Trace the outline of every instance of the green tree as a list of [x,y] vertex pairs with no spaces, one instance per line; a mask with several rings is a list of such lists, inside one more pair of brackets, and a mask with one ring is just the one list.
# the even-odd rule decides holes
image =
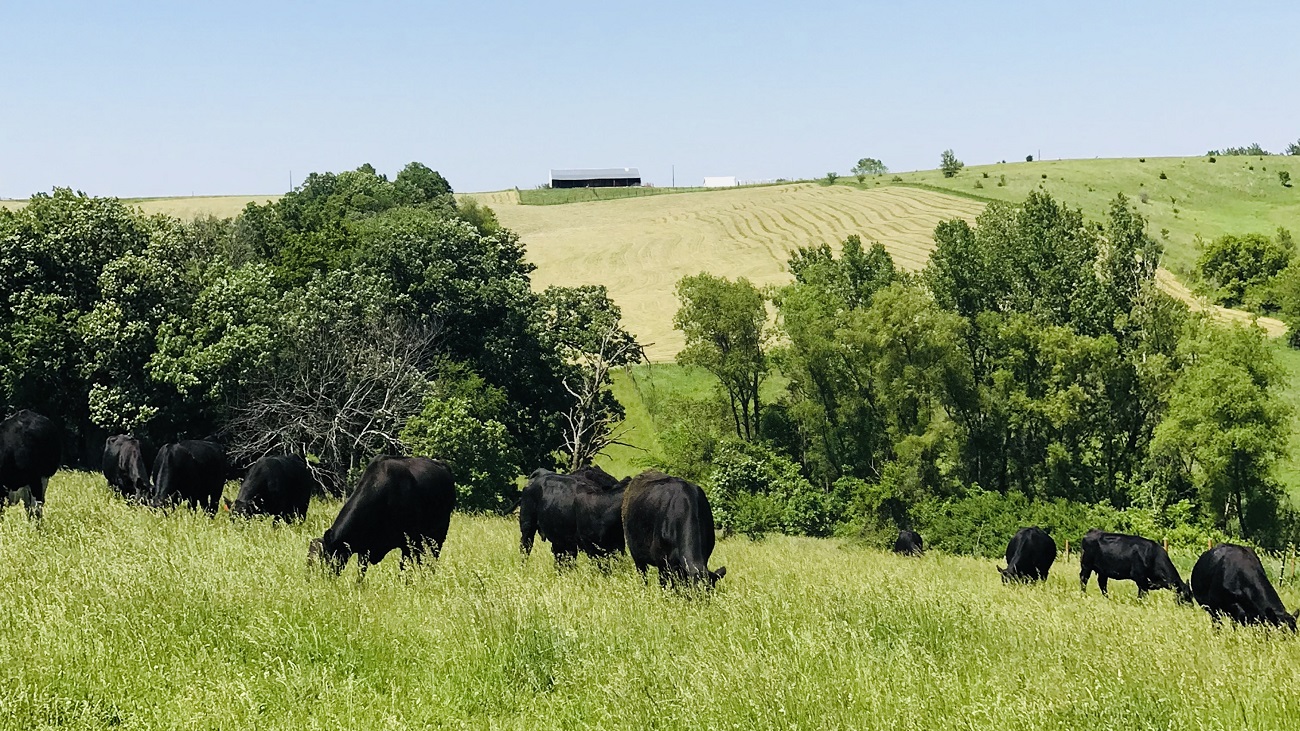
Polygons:
[[888,172],[888,168],[884,163],[877,159],[868,157],[860,159],[853,167],[851,171],[856,176],[859,183],[863,182],[866,176],[873,175],[881,175]]
[[126,253],[143,251],[149,240],[148,228],[138,216],[115,199],[91,197],[58,187],[51,194],[35,193],[26,206],[18,210],[0,210],[0,410],[31,408],[61,422],[71,448],[65,450],[65,457],[76,462],[91,450],[86,440],[90,428],[87,402],[90,385],[86,377],[84,335],[79,323],[100,299],[101,274],[106,265]]
[[1282,491],[1273,475],[1273,467],[1286,448],[1290,411],[1275,392],[1284,375],[1274,361],[1267,339],[1259,328],[1218,325],[1204,321],[1180,346],[1190,363],[1172,390],[1167,414],[1156,429],[1153,452],[1182,469],[1200,508],[1219,527],[1251,540],[1274,542]]
[[1236,307],[1249,303],[1258,303],[1266,299],[1267,290],[1274,276],[1288,266],[1292,252],[1283,244],[1264,235],[1252,233],[1240,236],[1226,235],[1217,238],[1203,250],[1196,263],[1197,272],[1217,303],[1230,307]]
[[767,313],[763,295],[749,280],[742,277],[734,281],[706,273],[680,279],[675,290],[681,304],[674,318],[674,327],[685,334],[686,345],[677,356],[678,363],[703,367],[718,378],[728,398],[737,436],[749,440],[757,438],[760,409],[760,388],[768,369],[766,347],[767,337]]
[[1286,149],[1286,155],[1300,155],[1300,140],[1295,142],[1289,143]]
[[948,149],[942,152],[941,158],[940,169],[944,177],[951,178],[958,174],[965,164],[957,159],[952,149]]
[[829,172],[825,175],[828,184],[834,185],[838,178],[839,174],[835,172]]
[[422,412],[408,421],[401,433],[401,439],[411,455],[427,456],[446,461],[452,470],[458,493],[457,508],[472,512],[488,511],[503,512],[512,506],[519,493],[514,483],[521,470],[521,456],[505,426],[494,419],[475,413],[474,404],[467,398],[439,394],[426,399]]

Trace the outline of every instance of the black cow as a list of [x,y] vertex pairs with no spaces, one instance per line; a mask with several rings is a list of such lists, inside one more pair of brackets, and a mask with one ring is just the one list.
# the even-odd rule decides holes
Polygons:
[[139,440],[132,436],[123,434],[110,437],[105,442],[102,463],[102,470],[110,487],[129,500],[145,501],[151,492],[150,475],[144,457],[144,452]]
[[661,586],[676,584],[703,585],[711,589],[726,573],[725,567],[710,572],[707,565],[715,544],[714,521],[709,501],[701,488],[687,481],[654,471],[646,471],[631,480],[624,492],[622,515],[626,545],[637,569],[645,577],[648,566],[657,567]]
[[341,571],[351,556],[356,555],[362,577],[370,564],[378,562],[396,548],[402,551],[401,565],[404,569],[409,562],[421,562],[426,551],[436,560],[445,542],[451,516],[456,500],[456,488],[451,470],[444,462],[422,457],[379,456],[368,464],[357,487],[323,537],[312,541],[308,553],[309,564],[323,562],[336,573]]
[[893,552],[902,555],[918,556],[922,555],[924,549],[921,536],[914,531],[905,529],[900,531],[893,548]]
[[1297,618],[1286,610],[1274,588],[1268,579],[1259,558],[1251,548],[1232,544],[1220,544],[1200,555],[1191,573],[1191,585],[1196,601],[1208,611],[1216,625],[1220,623],[1224,614],[1240,624],[1266,624],[1296,630]]
[[185,502],[195,509],[202,508],[211,515],[215,515],[224,484],[229,472],[229,464],[223,448],[217,443],[204,440],[185,440],[176,443],[164,445],[159,451],[155,460],[153,477],[154,493],[152,502],[155,507],[162,507],[178,502]]
[[579,481],[574,499],[574,512],[577,548],[590,557],[598,559],[625,551],[625,539],[621,514],[624,495],[631,478],[626,478],[608,488],[584,481]]
[[41,518],[49,480],[57,471],[61,461],[61,436],[58,428],[49,418],[29,410],[22,410],[5,419],[0,425],[0,492],[7,503],[22,500],[29,516]]
[[621,501],[623,493],[615,479],[600,467],[586,466],[567,476],[545,469],[534,470],[521,495],[519,514],[521,535],[520,550],[526,556],[530,555],[536,534],[549,542],[558,567],[571,566],[580,550],[592,558],[602,558],[624,549],[621,518]]
[[1108,579],[1132,580],[1137,584],[1138,596],[1143,597],[1151,589],[1170,589],[1176,592],[1180,603],[1192,601],[1190,589],[1182,580],[1165,550],[1158,543],[1142,537],[1109,533],[1092,528],[1081,541],[1080,576],[1081,589],[1086,592],[1087,582],[1094,571],[1098,577],[1098,584],[1103,596],[1107,596]]
[[1057,554],[1057,548],[1054,539],[1039,527],[1027,527],[1019,530],[1009,542],[1005,555],[1007,566],[998,568],[1004,582],[1019,581],[1030,582],[1045,581]]
[[313,489],[320,489],[318,483],[303,457],[295,455],[269,455],[258,459],[246,473],[235,501],[225,500],[226,507],[233,515],[244,517],[267,515],[289,522],[305,519]]

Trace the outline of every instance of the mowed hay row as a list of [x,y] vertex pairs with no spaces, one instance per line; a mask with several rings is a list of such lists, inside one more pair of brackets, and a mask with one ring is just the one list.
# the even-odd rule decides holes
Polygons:
[[[526,563],[518,558],[518,526],[512,519],[455,515],[442,558],[435,567],[401,574],[391,556],[358,584],[355,565],[336,578],[309,572],[303,562],[308,539],[324,530],[339,509],[338,502],[315,502],[306,525],[290,526],[143,510],[111,497],[98,474],[61,473],[52,481],[45,522],[35,526],[13,507],[0,520],[0,575],[7,615],[0,627],[0,728],[357,728],[480,727],[523,729],[655,728],[1176,729],[1294,728],[1300,713],[1300,640],[1258,628],[1214,630],[1204,612],[1175,604],[1167,591],[1138,602],[1131,582],[1113,583],[1111,600],[1077,590],[1077,563],[1057,566],[1045,586],[1003,586],[992,561],[934,554],[909,559],[825,539],[723,539],[711,563],[729,570],[713,596],[680,596],[643,584],[624,559],[606,576],[583,558],[573,572],[557,573],[544,542]],[[1299,593],[1284,586],[1282,598],[1293,606]]]
[[683,345],[682,336],[671,325],[678,304],[673,291],[679,278],[705,271],[730,277],[746,277],[759,286],[790,281],[786,265],[790,253],[799,247],[827,243],[836,247],[850,233],[884,244],[901,267],[914,270],[923,267],[933,247],[933,230],[940,221],[958,216],[972,220],[982,209],[982,203],[924,190],[896,186],[866,191],[845,186],[790,185],[695,194],[683,194],[550,206],[521,206],[496,193],[480,199],[494,206],[501,223],[520,234],[536,267],[533,286],[603,284],[622,308],[626,325],[645,343],[651,360],[670,360]]

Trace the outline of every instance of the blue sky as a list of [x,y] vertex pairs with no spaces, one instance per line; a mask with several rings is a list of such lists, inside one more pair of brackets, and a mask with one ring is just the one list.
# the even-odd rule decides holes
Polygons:
[[1046,158],[1179,155],[1256,142],[1276,151],[1300,137],[1300,3],[820,3],[627,3],[608,1],[553,3],[242,3],[7,3],[0,14],[0,197],[20,197],[58,185],[118,196],[278,193],[311,171],[351,169],[367,161],[390,175],[414,159],[438,169],[462,192],[544,183],[550,167],[636,166],[654,184],[697,184],[705,174],[747,178],[806,177],[847,170],[860,156],[879,157],[895,171],[934,167],[946,147],[970,165],[1040,153]]

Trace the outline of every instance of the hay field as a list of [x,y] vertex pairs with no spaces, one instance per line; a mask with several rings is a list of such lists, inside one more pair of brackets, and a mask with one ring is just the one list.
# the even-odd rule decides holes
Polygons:
[[[185,220],[200,217],[214,216],[220,218],[237,216],[250,203],[261,204],[277,200],[282,196],[277,194],[254,196],[243,195],[143,198],[126,198],[120,199],[125,205],[138,208],[146,214],[161,213]],[[26,205],[27,200],[0,200],[0,207],[16,209]]]
[[482,195],[479,200],[494,208],[502,224],[518,232],[527,245],[529,259],[537,265],[534,286],[604,284],[622,308],[627,326],[646,344],[652,360],[669,360],[683,345],[682,337],[670,324],[678,305],[673,288],[680,277],[705,271],[732,277],[745,276],[759,286],[789,281],[785,265],[794,248],[825,243],[836,245],[849,234],[859,234],[865,242],[881,241],[901,267],[912,270],[923,267],[933,247],[932,231],[941,220],[956,217],[972,219],[984,208],[981,202],[910,187],[890,187],[873,190],[803,183],[788,185],[549,206],[518,206],[512,191]]
[[[0,518],[0,579],[6,612],[0,627],[0,729],[56,728],[287,729],[489,728],[494,729],[998,729],[1036,731],[1088,729],[1295,729],[1300,715],[1300,640],[1274,632],[1231,627],[1216,632],[1204,612],[1175,604],[1168,591],[1137,601],[1132,582],[1112,583],[1111,599],[1078,591],[1076,561],[1058,563],[1045,586],[1003,586],[992,561],[947,555],[902,558],[838,540],[773,536],[760,543],[737,537],[719,542],[712,564],[729,568],[715,596],[691,599],[644,586],[626,561],[604,576],[583,559],[575,570],[558,575],[544,546],[527,564],[519,560],[517,523],[507,518],[454,515],[443,557],[434,569],[400,574],[391,556],[358,584],[354,565],[338,578],[310,574],[303,563],[307,542],[334,519],[339,503],[314,501],[306,525],[243,524],[184,511],[156,514],[111,498],[100,475],[64,472],[52,480],[44,523],[35,526],[14,506]],[[1300,601],[1300,590],[1289,584],[1280,593],[1289,607]],[[1184,577],[1194,556],[1174,556]]]

